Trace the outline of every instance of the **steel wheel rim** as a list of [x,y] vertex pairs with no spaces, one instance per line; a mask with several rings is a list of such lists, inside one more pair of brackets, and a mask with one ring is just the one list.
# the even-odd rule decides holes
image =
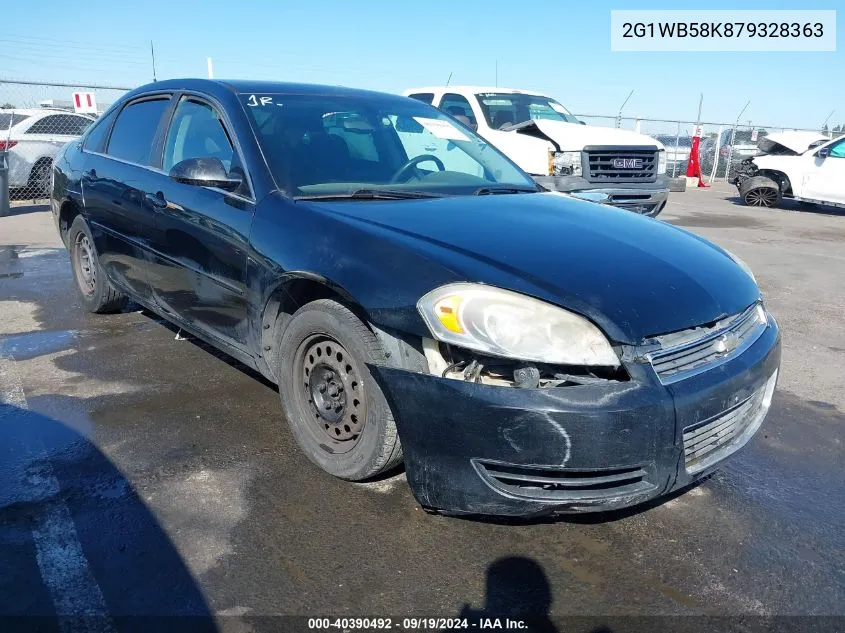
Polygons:
[[92,295],[96,289],[96,268],[94,251],[89,239],[84,233],[79,233],[75,241],[74,248],[74,266],[77,272],[77,277],[80,289],[88,296]]
[[746,194],[746,201],[749,206],[759,206],[770,207],[774,205],[777,199],[777,193],[773,188],[762,187],[764,188],[753,189]]
[[298,384],[296,390],[299,411],[307,418],[307,425],[312,435],[322,446],[330,448],[333,454],[349,452],[359,442],[367,417],[367,404],[360,372],[357,362],[337,340],[326,334],[314,334],[300,344],[295,357],[295,373]]

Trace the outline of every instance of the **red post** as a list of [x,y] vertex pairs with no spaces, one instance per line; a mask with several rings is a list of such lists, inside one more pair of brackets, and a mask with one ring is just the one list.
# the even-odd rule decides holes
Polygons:
[[697,177],[699,181],[697,187],[709,187],[703,180],[701,170],[699,154],[700,144],[700,134],[701,130],[697,128],[695,134],[692,139],[690,157],[688,162],[687,175],[689,177]]

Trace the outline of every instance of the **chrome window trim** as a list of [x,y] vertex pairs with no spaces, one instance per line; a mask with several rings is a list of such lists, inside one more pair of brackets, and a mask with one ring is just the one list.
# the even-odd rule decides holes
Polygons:
[[[133,162],[100,152],[83,149],[81,150],[88,154],[98,156],[127,165],[144,169],[168,177],[169,175],[165,170],[154,167]],[[228,197],[230,197],[252,204],[256,204],[256,199],[247,197],[215,187],[202,186],[201,188],[220,193]]]
[[[661,376],[655,369],[654,371],[662,385],[667,385],[687,379],[718,367],[734,359],[742,354],[756,342],[770,326],[770,315],[763,309],[766,316],[766,323],[759,323],[740,343],[737,347],[712,362],[702,364],[694,368],[667,376]],[[724,326],[697,339],[667,348],[650,351],[643,356],[653,366],[655,361],[663,357],[687,350],[715,340],[724,334],[733,330],[739,324],[744,323],[751,313],[756,312],[763,304],[758,301],[741,313],[735,316]]]

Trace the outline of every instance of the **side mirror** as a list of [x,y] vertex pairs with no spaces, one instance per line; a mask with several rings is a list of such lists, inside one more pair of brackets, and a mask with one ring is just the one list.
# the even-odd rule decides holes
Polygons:
[[228,173],[220,159],[213,157],[207,158],[192,158],[181,161],[172,167],[169,173],[169,177],[179,183],[196,186],[213,187],[228,191],[234,191],[241,185],[242,180],[238,175]]
[[828,157],[830,153],[830,148],[828,147],[823,147],[818,150],[816,155],[820,158],[824,159]]

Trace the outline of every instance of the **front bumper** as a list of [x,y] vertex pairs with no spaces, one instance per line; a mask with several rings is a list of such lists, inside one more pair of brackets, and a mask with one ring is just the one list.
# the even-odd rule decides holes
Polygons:
[[713,369],[668,385],[662,385],[649,364],[628,363],[630,382],[538,389],[524,389],[476,384],[384,367],[372,367],[392,407],[404,450],[407,479],[420,505],[452,514],[529,516],[560,512],[605,511],[635,505],[683,487],[711,472],[722,460],[745,444],[759,427],[765,408],[705,463],[692,464],[684,449],[685,428],[688,438],[704,427],[723,426],[709,421],[725,418],[768,388],[769,402],[780,361],[780,336],[773,318],[762,335],[742,354]]
[[654,183],[633,183],[622,186],[610,187],[605,183],[591,183],[583,177],[575,176],[532,176],[536,182],[547,189],[569,194],[576,197],[594,202],[615,206],[641,214],[653,217],[659,214],[665,206],[669,195],[670,178],[665,175],[658,175]]

